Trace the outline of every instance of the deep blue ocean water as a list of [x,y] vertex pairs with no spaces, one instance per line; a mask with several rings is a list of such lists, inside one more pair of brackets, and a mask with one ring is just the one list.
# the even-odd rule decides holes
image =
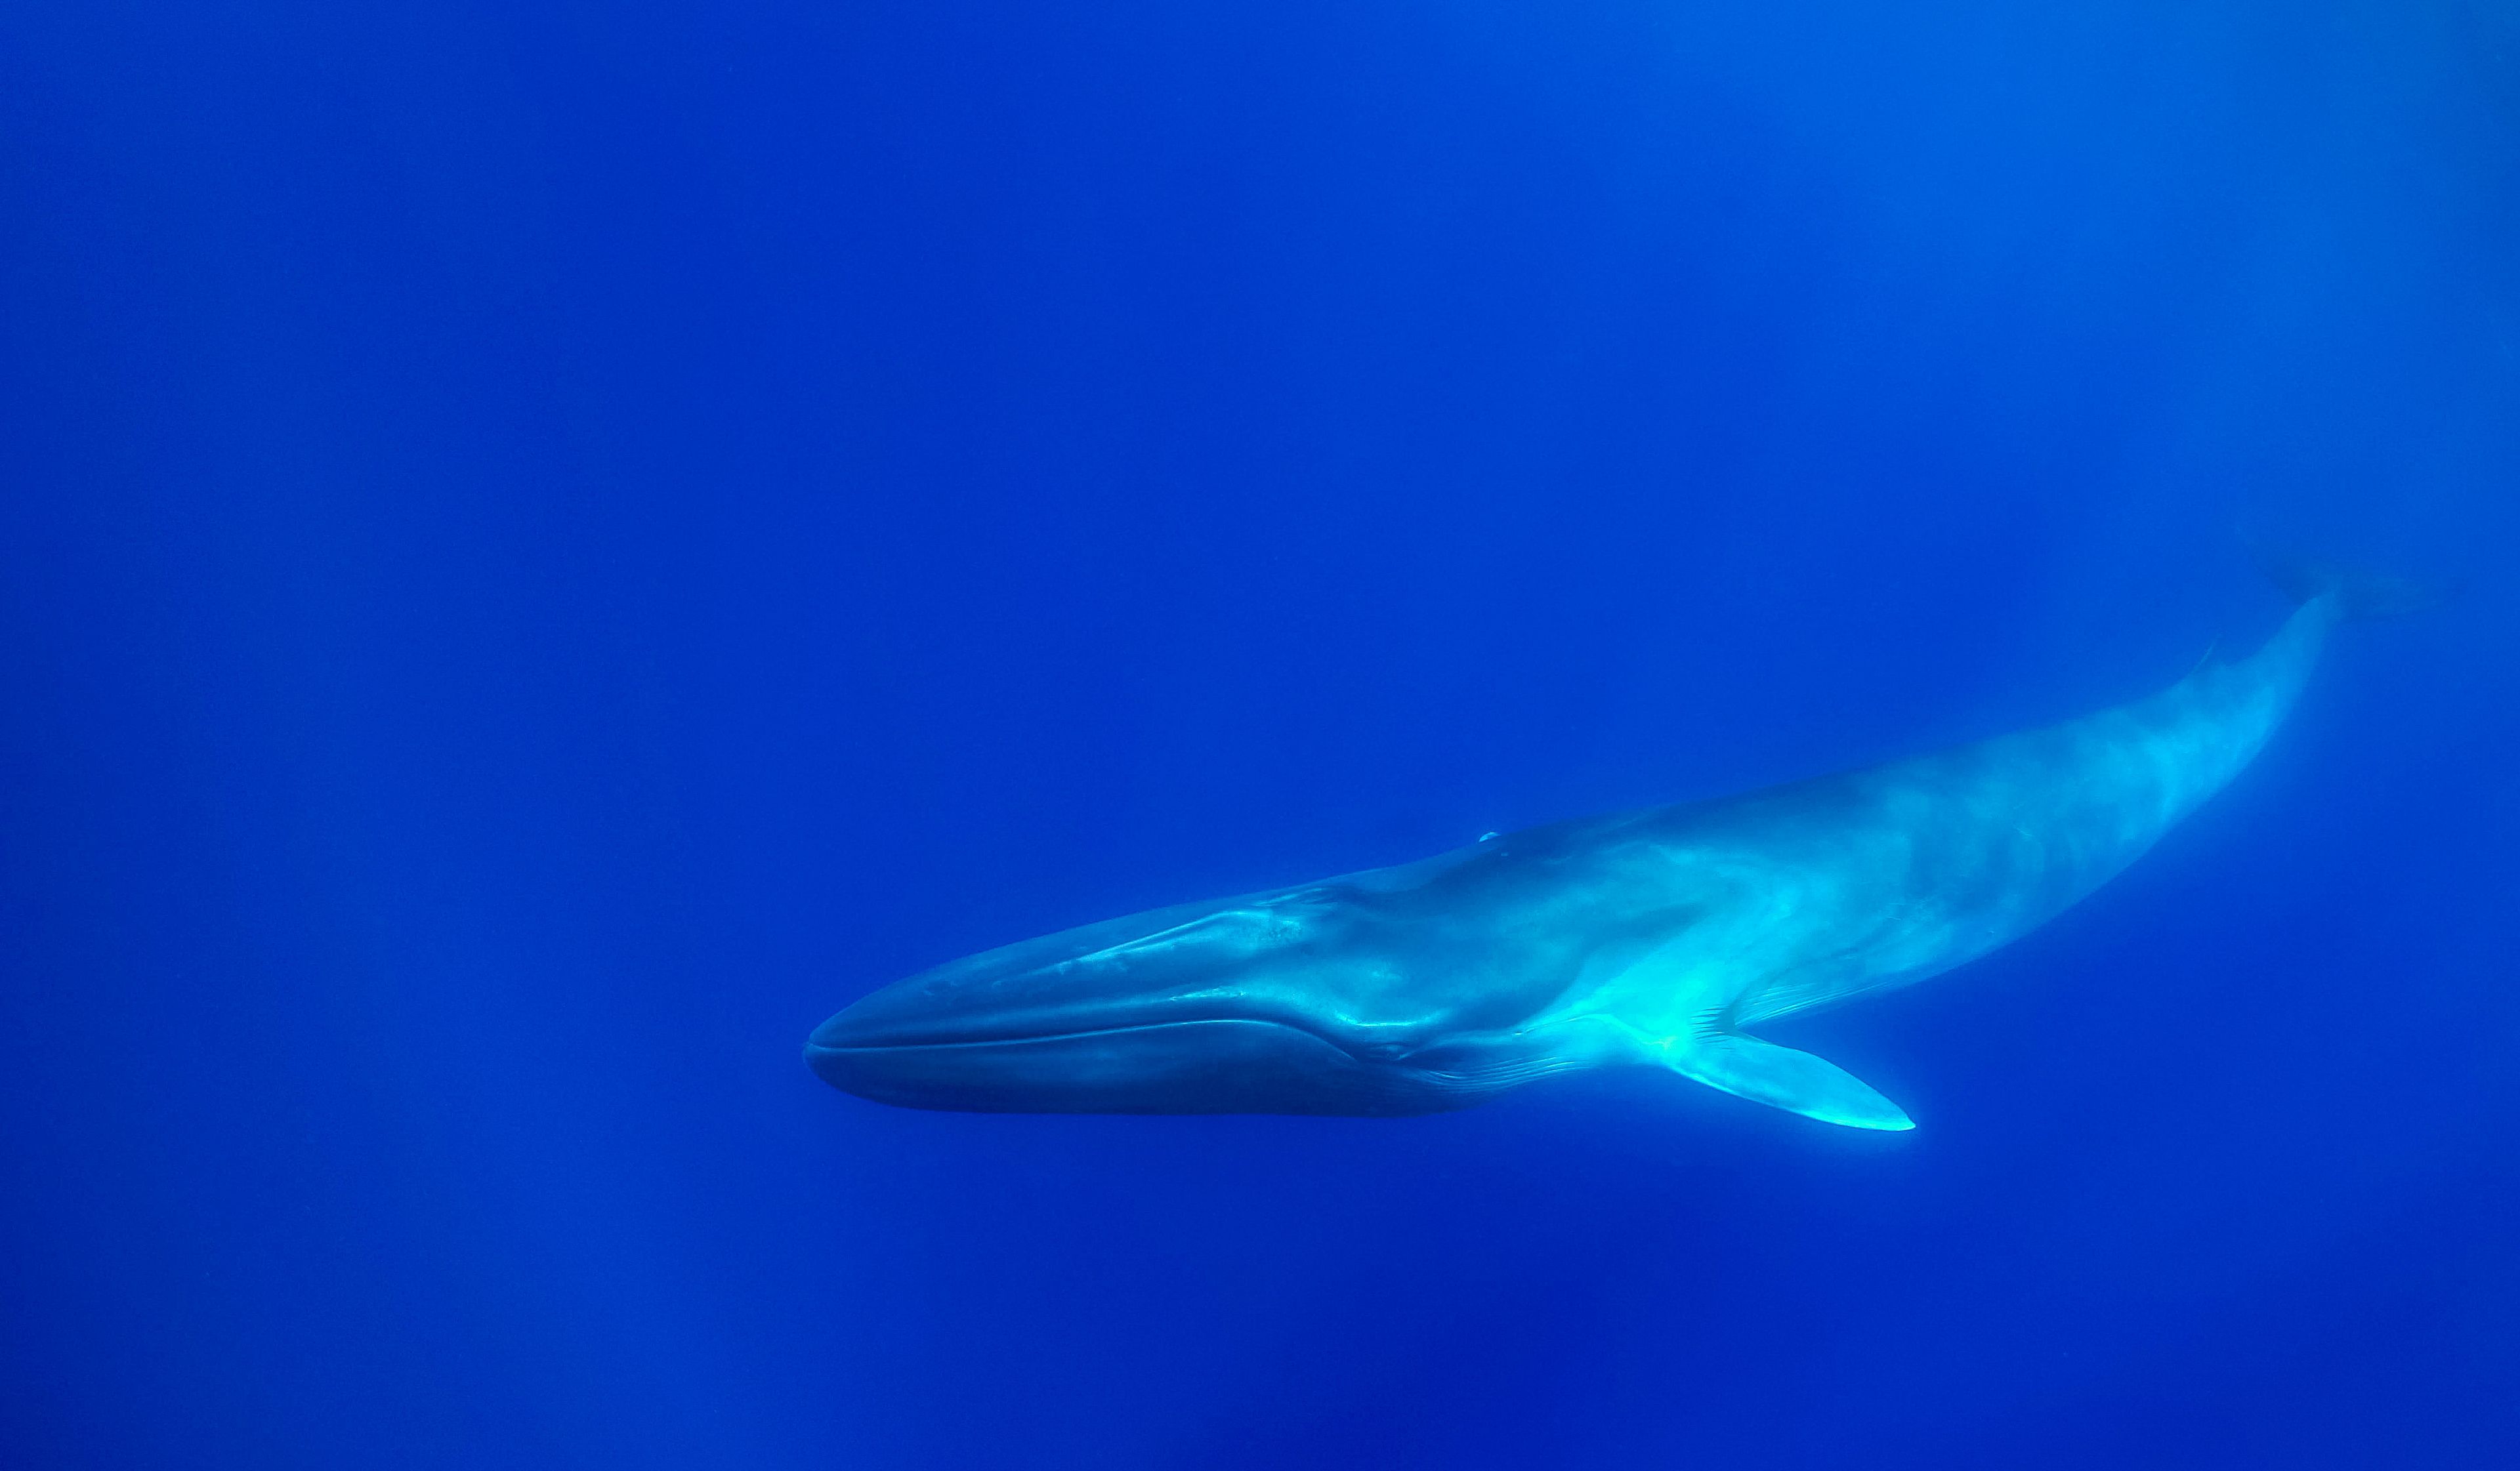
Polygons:
[[[12,1467],[2469,1467],[2520,1463],[2520,14],[2502,2],[897,4],[14,4],[0,11],[0,1463]],[[1409,859],[1513,826],[1811,775],[2102,707],[2255,642],[2282,613],[2240,547],[2244,528],[2466,589],[2451,608],[2350,630],[2265,758],[2120,881],[2031,938],[1935,984],[1774,1028],[1883,1089],[1920,1122],[1897,1137],[1841,1132],[1642,1071],[1560,1080],[1468,1113],[1411,1120],[971,1116],[892,1111],[826,1089],[797,1059],[814,1023],[883,981],[976,949],[1136,909]]]

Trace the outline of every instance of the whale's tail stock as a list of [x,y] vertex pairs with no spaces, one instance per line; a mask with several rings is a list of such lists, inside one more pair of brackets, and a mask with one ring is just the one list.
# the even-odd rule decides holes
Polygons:
[[2293,549],[2245,537],[2260,569],[2275,587],[2296,602],[2306,603],[2322,597],[2334,597],[2338,610],[2348,619],[2387,617],[2425,611],[2453,602],[2461,585],[2376,572],[2305,556]]

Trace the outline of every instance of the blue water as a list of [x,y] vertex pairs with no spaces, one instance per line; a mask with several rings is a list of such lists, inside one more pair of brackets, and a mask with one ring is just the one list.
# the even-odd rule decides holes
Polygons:
[[[2343,1467],[2500,1465],[2520,1447],[2520,18],[2491,0],[2192,3],[1106,3],[246,4],[22,0],[0,11],[0,1462],[12,1467]],[[2451,608],[2345,631],[2299,714],[2256,767],[2123,878],[2041,933],[1942,982],[1773,1029],[1878,1086],[1920,1124],[1895,1138],[1824,1128],[1651,1073],[1602,1073],[1424,1120],[962,1116],[889,1110],[824,1088],[798,1059],[809,1027],[878,983],[976,949],[1141,908],[1408,859],[1518,825],[1800,777],[2074,714],[2148,691],[2274,626],[2235,527],[2467,589]]]

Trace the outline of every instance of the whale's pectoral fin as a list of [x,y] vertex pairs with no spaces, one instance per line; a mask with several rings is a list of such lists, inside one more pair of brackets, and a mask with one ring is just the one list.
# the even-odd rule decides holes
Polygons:
[[1914,1128],[1912,1122],[1897,1105],[1847,1072],[1817,1056],[1768,1043],[1737,1032],[1718,1031],[1692,1039],[1671,1049],[1668,1065],[1693,1080],[1733,1094],[1828,1123],[1872,1130],[1903,1131]]

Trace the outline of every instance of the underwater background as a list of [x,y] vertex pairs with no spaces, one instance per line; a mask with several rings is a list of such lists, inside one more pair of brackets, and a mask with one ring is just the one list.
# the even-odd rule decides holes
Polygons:
[[[2487,1466],[2520,1456],[2520,10],[2502,0],[1024,3],[14,3],[0,10],[0,1462],[12,1467]],[[2343,631],[2302,708],[2255,767],[2121,879],[2030,938],[1930,985],[1774,1027],[1898,1099],[1913,1135],[1838,1131],[1640,1070],[1554,1081],[1467,1113],[1408,1120],[971,1116],[888,1110],[825,1088],[798,1058],[811,1026],[880,983],[978,949],[1134,910],[1415,858],[1501,829],[1808,776],[2077,714],[2149,691],[2275,626],[2243,533],[2465,589],[2453,606]]]

